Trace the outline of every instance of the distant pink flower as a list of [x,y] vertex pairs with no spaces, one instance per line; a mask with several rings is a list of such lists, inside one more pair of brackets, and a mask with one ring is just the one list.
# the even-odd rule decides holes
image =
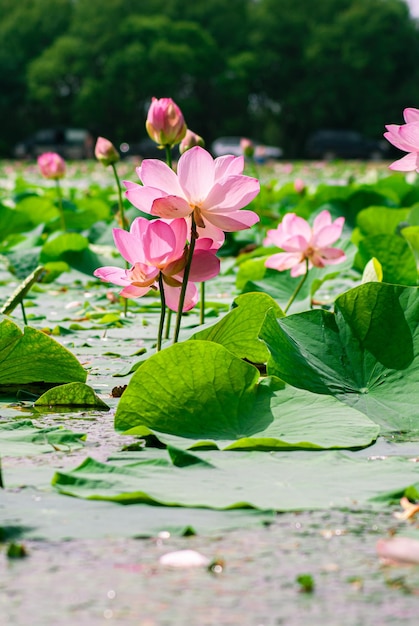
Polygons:
[[64,177],[66,168],[65,162],[63,158],[58,154],[53,152],[47,152],[40,155],[37,160],[38,166],[41,173],[44,178],[50,179],[57,180]]
[[387,132],[384,133],[384,137],[391,143],[399,149],[408,152],[408,154],[392,163],[388,168],[398,171],[419,171],[419,109],[411,108],[406,108],[403,113],[406,124],[402,125],[391,124],[386,126]]
[[170,98],[164,98],[158,99],[153,97],[148,112],[146,123],[146,129],[151,139],[161,146],[172,146],[179,143],[186,134],[187,128],[182,112],[176,103]]
[[95,147],[95,156],[99,162],[101,162],[104,166],[108,166],[115,163],[120,159],[120,155],[112,143],[107,139],[103,137],[98,137]]
[[[114,240],[117,248],[124,259],[132,266],[128,269],[111,266],[102,267],[95,270],[94,275],[104,281],[124,287],[119,295],[129,298],[141,297],[153,289],[157,290],[160,272],[162,274],[166,304],[172,310],[177,311],[187,254],[188,225],[185,219],[176,219],[169,222],[162,220],[150,220],[140,217],[134,220],[129,232],[122,229],[113,229]],[[211,239],[203,238],[196,241],[183,310],[190,310],[198,302],[198,292],[194,282],[206,281],[219,273],[220,261],[215,255],[218,247]]]
[[297,193],[301,194],[305,191],[306,187],[304,180],[300,178],[296,178],[294,181],[294,188]]
[[295,277],[306,273],[306,258],[309,262],[309,269],[314,266],[319,267],[336,264],[345,260],[346,256],[342,249],[330,247],[341,235],[345,218],[341,217],[332,222],[330,213],[324,209],[314,220],[312,228],[307,221],[293,213],[286,214],[276,230],[269,230],[263,245],[274,245],[285,251],[273,255],[266,260],[265,266],[280,271],[291,269],[291,275]]
[[162,161],[147,158],[136,171],[143,184],[126,183],[126,196],[132,204],[143,212],[169,219],[189,216],[193,214],[198,227],[205,228],[207,224],[228,232],[249,228],[260,219],[254,211],[242,210],[259,193],[260,185],[257,179],[243,175],[244,158],[230,155],[219,157],[214,160],[210,153],[197,145],[185,152],[178,161],[177,174]]
[[250,139],[243,137],[240,141],[240,147],[243,154],[246,158],[251,158],[254,156],[255,152],[255,147],[254,143]]

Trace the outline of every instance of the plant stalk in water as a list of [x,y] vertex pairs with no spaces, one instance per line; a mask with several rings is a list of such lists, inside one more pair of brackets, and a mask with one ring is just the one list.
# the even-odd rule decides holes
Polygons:
[[160,316],[158,332],[157,343],[156,347],[157,351],[161,350],[164,325],[165,316],[166,312],[166,306],[164,288],[163,276],[161,272],[160,272],[158,281],[160,294],[161,304]]
[[288,313],[287,312],[299,293],[305,282],[307,278],[309,271],[309,261],[310,260],[306,259],[306,270],[295,290],[288,301],[283,311],[284,313]]
[[184,303],[188,281],[196,240],[198,236],[193,212],[191,215],[191,235],[187,259],[185,267],[178,307],[176,319],[176,323],[173,340],[173,344],[177,343],[179,335]]
[[66,232],[66,226],[64,213],[62,197],[62,192],[59,180],[60,179],[56,179],[56,189],[58,205],[59,213],[60,213],[61,229]]
[[[115,163],[111,163],[112,168],[116,182],[118,193],[118,204],[119,208],[118,213],[118,220],[120,225],[123,230],[128,230],[128,225],[125,218],[123,202],[122,195],[122,190],[118,174],[116,168]],[[128,308],[128,299],[124,298],[123,307],[123,312],[125,317],[127,316]],[[126,268],[128,269],[130,263],[126,262]]]

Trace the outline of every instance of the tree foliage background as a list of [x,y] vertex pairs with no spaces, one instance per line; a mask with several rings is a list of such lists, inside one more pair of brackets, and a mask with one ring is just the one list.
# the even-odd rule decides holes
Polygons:
[[16,141],[39,128],[69,125],[89,128],[94,134],[101,134],[115,142],[140,140],[145,135],[144,120],[151,97],[171,97],[181,106],[189,126],[209,142],[218,136],[228,134],[252,136],[267,143],[281,145],[289,157],[300,156],[308,134],[318,128],[344,128],[358,130],[371,137],[381,137],[385,123],[400,123],[402,110],[407,106],[419,106],[419,25],[411,18],[404,0],[231,0],[105,0],[0,0],[0,113],[2,124],[0,135],[0,155],[7,156]]

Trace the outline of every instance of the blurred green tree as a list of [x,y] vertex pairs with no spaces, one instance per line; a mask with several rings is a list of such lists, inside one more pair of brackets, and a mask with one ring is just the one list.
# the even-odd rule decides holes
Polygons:
[[320,3],[314,3],[309,0],[261,0],[254,4],[254,28],[252,36],[252,46],[260,61],[259,70],[253,77],[251,90],[259,95],[260,107],[266,109],[265,120],[271,108],[277,111],[272,140],[283,143],[289,156],[302,154],[304,142],[310,132],[319,128],[338,128],[355,129],[377,138],[381,134],[386,123],[399,121],[403,107],[419,105],[419,32],[416,24],[410,17],[405,3],[401,0],[324,0]]
[[419,106],[419,27],[410,16],[404,0],[228,0],[195,0],[191,3],[183,0],[22,0],[0,0],[0,111],[5,121],[0,138],[0,153],[4,153],[19,139],[40,127],[59,125],[84,126],[115,141],[139,139],[145,135],[144,121],[150,97],[171,97],[181,106],[188,124],[208,142],[223,134],[246,135],[284,147],[286,156],[301,156],[305,140],[311,131],[322,127],[355,129],[378,138],[386,122],[399,122],[404,106]]
[[8,148],[27,130],[27,121],[36,113],[29,99],[26,78],[26,69],[29,62],[35,58],[59,36],[67,29],[72,9],[72,0],[14,0],[0,0],[0,117],[3,121],[0,137],[0,153],[6,153]]

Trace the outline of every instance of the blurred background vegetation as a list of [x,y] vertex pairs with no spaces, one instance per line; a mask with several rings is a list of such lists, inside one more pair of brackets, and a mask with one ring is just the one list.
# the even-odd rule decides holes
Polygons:
[[287,158],[300,157],[306,137],[317,128],[341,128],[357,130],[372,138],[381,138],[386,123],[401,123],[402,108],[419,105],[419,25],[410,15],[405,0],[195,0],[17,0],[0,0],[0,156],[10,156],[14,143],[40,128],[66,126],[87,128],[95,135],[103,135],[115,143],[138,140],[145,136],[144,121],[151,97],[172,97],[183,110],[188,126],[203,136],[208,144],[219,135],[245,135],[282,147]]

